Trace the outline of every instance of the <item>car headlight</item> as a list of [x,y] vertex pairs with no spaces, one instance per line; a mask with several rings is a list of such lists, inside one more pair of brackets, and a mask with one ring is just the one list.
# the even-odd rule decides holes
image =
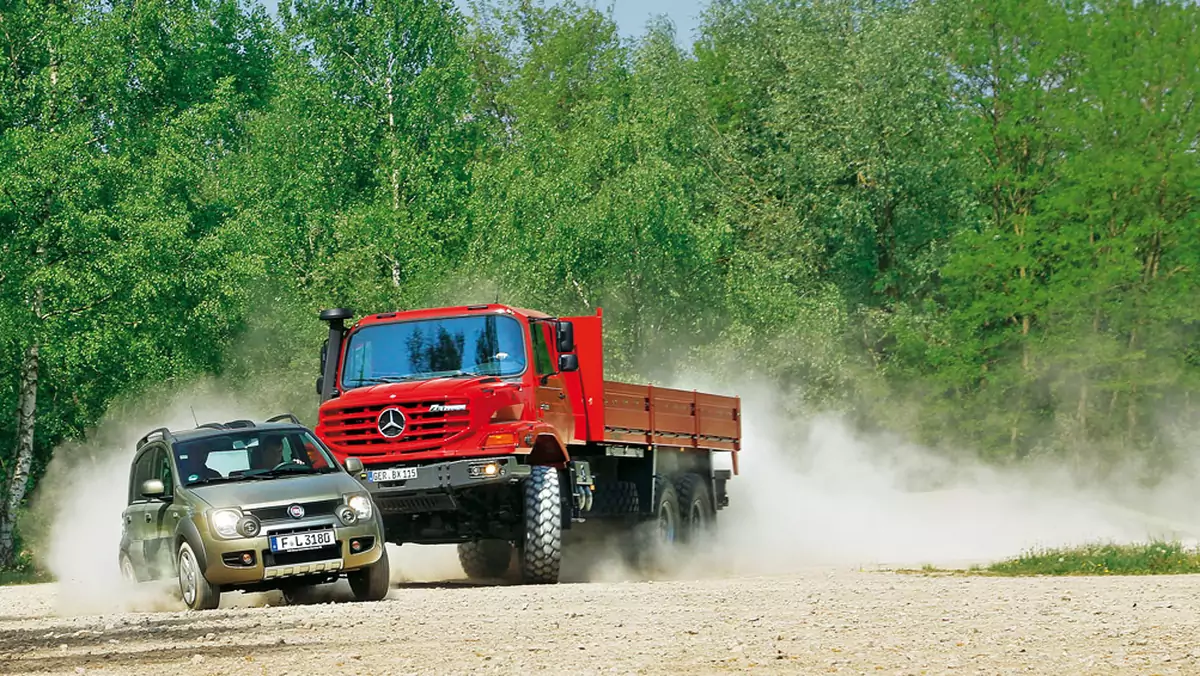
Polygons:
[[370,518],[372,514],[372,504],[369,498],[363,495],[353,495],[348,499],[347,503],[356,513],[359,520],[365,520]]
[[210,522],[215,532],[219,535],[225,537],[234,537],[238,535],[237,525],[242,515],[239,510],[229,509],[222,509],[213,512],[210,517]]

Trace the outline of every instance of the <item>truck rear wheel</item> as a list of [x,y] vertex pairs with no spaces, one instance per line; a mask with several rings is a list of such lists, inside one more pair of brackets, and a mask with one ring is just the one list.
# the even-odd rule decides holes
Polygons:
[[524,485],[524,536],[521,548],[521,577],[523,582],[535,584],[557,583],[560,571],[562,554],[562,501],[558,471],[553,467],[535,466]]
[[676,484],[682,519],[682,541],[690,543],[694,542],[709,532],[715,520],[715,511],[707,482],[700,474],[688,473],[680,476]]
[[497,578],[503,576],[508,570],[512,554],[512,547],[509,542],[502,540],[482,540],[460,543],[457,547],[459,560],[465,574],[471,579],[490,578]]

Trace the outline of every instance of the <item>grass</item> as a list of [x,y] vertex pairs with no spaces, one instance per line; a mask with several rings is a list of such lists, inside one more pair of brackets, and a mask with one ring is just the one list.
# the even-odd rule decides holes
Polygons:
[[1200,550],[1186,547],[1178,542],[1155,541],[1141,544],[1096,544],[1067,548],[1048,548],[1029,551],[1015,558],[991,564],[982,570],[992,574],[1013,576],[1030,575],[1130,575],[1193,574],[1200,573]]
[[928,564],[918,569],[895,570],[900,573],[934,575],[1037,576],[1142,575],[1183,574],[1200,574],[1200,549],[1187,547],[1178,542],[1153,541],[1148,543],[1123,544],[1099,543],[1071,547],[1032,549],[1016,557],[981,566],[976,564],[967,569],[941,569]]
[[53,577],[48,573],[32,569],[21,569],[17,570],[0,570],[0,586],[43,583],[53,581]]

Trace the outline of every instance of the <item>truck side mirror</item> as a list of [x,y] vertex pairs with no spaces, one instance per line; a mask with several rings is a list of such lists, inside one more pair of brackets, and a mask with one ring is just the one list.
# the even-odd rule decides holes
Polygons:
[[579,370],[579,363],[578,356],[574,354],[560,354],[558,360],[558,371],[563,372],[571,372]]
[[151,479],[143,482],[141,486],[141,495],[146,498],[153,499],[159,499],[165,495],[165,487],[162,481],[158,479]]
[[575,344],[573,330],[573,324],[569,321],[561,320],[556,322],[557,346],[558,353],[568,353],[575,351]]
[[344,464],[346,471],[352,475],[360,474],[364,468],[363,464],[360,458],[356,457],[348,457]]

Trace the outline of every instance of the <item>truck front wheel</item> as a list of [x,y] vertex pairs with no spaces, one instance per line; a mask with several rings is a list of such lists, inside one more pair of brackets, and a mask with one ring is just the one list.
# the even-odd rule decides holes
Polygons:
[[499,578],[508,570],[511,559],[512,547],[509,542],[502,540],[481,540],[477,541],[459,543],[457,548],[460,563],[465,574],[471,579],[490,578]]
[[524,486],[524,534],[521,550],[521,578],[525,583],[540,584],[557,583],[559,575],[562,555],[562,501],[558,471],[554,467],[534,466]]

